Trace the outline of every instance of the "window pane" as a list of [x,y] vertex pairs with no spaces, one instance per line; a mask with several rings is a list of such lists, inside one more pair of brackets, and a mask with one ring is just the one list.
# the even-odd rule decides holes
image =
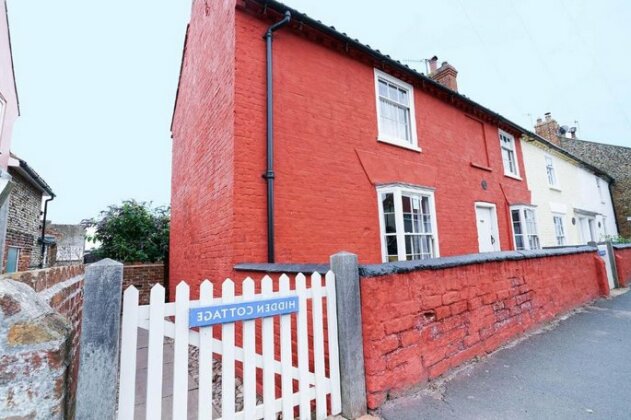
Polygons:
[[388,256],[392,256],[396,257],[395,262],[398,258],[398,251],[397,240],[396,236],[392,235],[387,235],[385,238],[386,242],[387,252]]
[[387,95],[387,83],[384,81],[380,79],[378,82],[379,90],[379,95],[382,96],[386,97]]
[[515,235],[515,239],[516,247],[517,250],[524,250],[525,248],[524,246],[523,235]]
[[518,210],[512,210],[511,215],[512,213],[512,217],[514,230],[515,235],[523,234],[522,233],[520,211]]
[[386,233],[396,233],[395,215],[394,213],[390,213],[388,214],[384,214],[385,230]]
[[381,195],[382,199],[383,212],[386,213],[392,213],[395,211],[394,204],[394,197],[393,193],[386,193]]

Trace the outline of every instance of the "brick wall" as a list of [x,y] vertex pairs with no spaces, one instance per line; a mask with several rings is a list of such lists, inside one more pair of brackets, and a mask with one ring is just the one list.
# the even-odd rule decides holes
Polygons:
[[139,303],[142,305],[149,303],[150,291],[151,287],[155,284],[159,284],[164,285],[165,268],[163,263],[158,264],[125,264],[123,272],[123,291],[133,284],[139,291]]
[[[42,193],[17,172],[9,170],[15,184],[13,189],[10,194],[9,201],[6,243],[6,246],[20,247],[20,254],[18,267],[18,271],[24,271],[38,266],[41,257],[37,247],[37,239],[39,236]],[[5,247],[4,253],[5,253],[3,272],[6,266],[6,259],[7,251]]]
[[[367,393],[370,408],[377,408],[389,397],[418,386],[477,356],[486,354],[542,323],[608,292],[604,264],[591,248],[577,253],[551,256],[545,251],[520,253],[510,252],[498,261],[441,268],[416,270],[361,279],[362,310]],[[529,254],[533,258],[513,260],[514,256]]]
[[[275,196],[276,261],[290,263],[323,262],[342,249],[356,253],[363,264],[381,262],[381,243],[376,185],[387,183],[404,183],[434,188],[441,256],[478,252],[475,201],[496,203],[501,248],[508,251],[513,245],[508,204],[531,202],[527,181],[504,176],[497,125],[482,116],[470,114],[427,90],[426,84],[394,71],[394,75],[414,85],[415,115],[421,153],[377,141],[374,68],[381,66],[356,52],[342,53],[343,47],[313,41],[318,35],[299,31],[290,25],[274,34],[275,170]],[[266,167],[266,124],[265,43],[261,37],[276,17],[270,13],[265,20],[245,10],[239,1],[235,15],[234,2],[198,2],[194,2],[185,51],[173,128],[173,158],[171,248],[171,279],[185,279],[195,286],[203,278],[217,279],[229,276],[234,263],[267,261],[266,181],[261,177]],[[524,173],[519,136],[515,133],[520,173]]]
[[614,250],[616,261],[616,266],[618,274],[618,279],[621,287],[628,287],[631,283],[631,244],[626,245],[614,245]]
[[56,355],[57,359],[50,361],[58,364],[65,360],[69,360],[68,372],[60,386],[62,386],[66,396],[65,411],[68,417],[71,418],[74,406],[74,398],[76,390],[79,358],[79,343],[81,328],[81,322],[83,302],[83,287],[84,265],[74,265],[72,266],[56,267],[40,270],[13,273],[4,275],[0,282],[4,279],[11,279],[26,285],[33,289],[37,294],[41,298],[68,321],[69,331],[67,353]]
[[191,19],[187,34],[187,42],[183,58],[177,99],[172,128],[173,147],[172,160],[171,235],[170,243],[171,275],[172,279],[212,278],[231,269],[233,212],[234,102],[234,47],[235,37],[234,20],[235,9],[234,0],[224,1],[200,1],[193,1]]

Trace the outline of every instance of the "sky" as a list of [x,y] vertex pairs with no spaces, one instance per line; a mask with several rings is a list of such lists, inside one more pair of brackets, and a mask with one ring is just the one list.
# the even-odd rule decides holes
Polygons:
[[[111,0],[104,2],[77,0],[38,1],[34,0],[8,0],[13,54],[21,112],[14,131],[11,149],[45,178],[58,196],[49,206],[49,218],[56,223],[76,223],[95,216],[109,205],[131,198],[159,205],[169,205],[171,152],[170,126],[186,25],[190,16],[190,1]],[[403,62],[423,70],[420,60],[434,56],[457,67],[459,92],[529,129],[547,111],[562,125],[577,126],[579,138],[631,147],[631,56],[628,49],[631,38],[631,2],[623,0],[444,0],[439,2],[424,0],[285,0],[287,4]]]

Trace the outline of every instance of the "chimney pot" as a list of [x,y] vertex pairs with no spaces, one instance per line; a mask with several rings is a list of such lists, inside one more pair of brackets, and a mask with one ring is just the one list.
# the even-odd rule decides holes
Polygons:
[[437,68],[437,64],[438,58],[437,56],[433,56],[429,61],[429,65],[430,75],[434,73],[435,72]]

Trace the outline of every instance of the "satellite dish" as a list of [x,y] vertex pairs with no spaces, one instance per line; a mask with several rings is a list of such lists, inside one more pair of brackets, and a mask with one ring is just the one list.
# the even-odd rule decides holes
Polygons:
[[559,127],[559,133],[560,135],[564,135],[569,131],[569,127],[566,125]]
[[569,130],[570,133],[572,134],[576,133],[577,129],[576,127],[571,127]]

